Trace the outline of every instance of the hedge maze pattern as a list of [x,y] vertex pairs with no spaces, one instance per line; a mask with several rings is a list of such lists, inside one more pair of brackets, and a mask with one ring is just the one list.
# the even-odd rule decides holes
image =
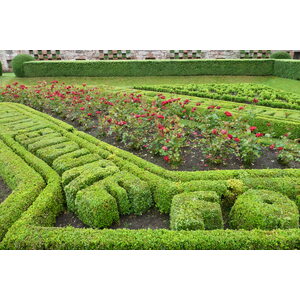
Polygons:
[[[299,208],[299,180],[300,170],[295,169],[275,170],[245,170],[188,172],[167,171],[132,154],[100,141],[93,137],[77,130],[65,123],[20,104],[0,103],[0,174],[14,191],[0,206],[0,249],[7,249],[291,249],[300,248],[299,214],[296,204]],[[221,205],[232,205],[237,197],[252,189],[273,191],[290,201],[290,209],[293,216],[292,226],[282,226],[278,224],[269,231],[260,229],[250,231],[238,230],[224,230]],[[171,214],[171,230],[152,230],[102,229],[119,220],[120,215],[132,214],[141,214],[154,205],[162,212]],[[52,227],[57,217],[63,210],[65,205],[87,224],[93,228],[83,229],[69,227],[63,228]]]

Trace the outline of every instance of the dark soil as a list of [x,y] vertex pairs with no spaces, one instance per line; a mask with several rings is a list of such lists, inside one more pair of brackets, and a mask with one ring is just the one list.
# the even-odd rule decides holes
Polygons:
[[0,203],[4,201],[9,195],[11,192],[11,191],[8,186],[4,183],[4,182],[0,177]]
[[[151,209],[141,216],[131,215],[125,216],[121,216],[119,224],[115,224],[109,228],[113,229],[122,229],[120,228],[129,229],[169,229],[169,216],[166,214],[162,214],[155,209]],[[69,211],[65,211],[57,217],[56,222],[56,227],[62,227],[71,226],[77,228],[90,228],[82,222],[76,215]]]

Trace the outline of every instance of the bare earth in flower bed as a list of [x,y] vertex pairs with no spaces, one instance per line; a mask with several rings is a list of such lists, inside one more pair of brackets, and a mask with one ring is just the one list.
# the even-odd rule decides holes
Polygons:
[[[152,208],[141,216],[132,215],[124,216],[120,216],[120,224],[114,224],[110,229],[122,229],[120,228],[129,229],[160,229],[164,228],[165,229],[169,229],[169,216],[166,214],[162,214],[156,209]],[[78,228],[89,228],[71,212],[66,211],[57,217],[56,222],[56,227],[63,227],[70,226]]]
[[9,195],[11,192],[11,191],[8,186],[4,183],[4,182],[0,177],[0,203],[4,201]]

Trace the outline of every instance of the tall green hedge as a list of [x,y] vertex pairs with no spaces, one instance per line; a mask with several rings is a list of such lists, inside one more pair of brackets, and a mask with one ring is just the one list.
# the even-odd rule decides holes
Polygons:
[[24,63],[25,77],[33,77],[80,76],[98,77],[111,76],[183,76],[204,75],[246,75],[261,76],[273,74],[273,65],[274,61],[269,59],[263,60],[252,60],[225,59],[223,60],[153,60],[111,61],[42,61],[28,62]]
[[280,77],[298,80],[300,80],[300,60],[275,60],[274,63],[274,75]]

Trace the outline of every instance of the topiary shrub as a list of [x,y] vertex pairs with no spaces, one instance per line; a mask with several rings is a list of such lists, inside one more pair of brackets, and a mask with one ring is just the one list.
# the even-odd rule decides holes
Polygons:
[[23,77],[25,76],[23,67],[23,63],[28,61],[32,61],[35,60],[34,57],[31,56],[26,54],[20,54],[16,56],[15,56],[12,61],[12,65],[13,71],[17,77]]
[[249,190],[238,197],[230,213],[230,227],[234,229],[247,229],[245,230],[260,229],[269,230],[282,228],[281,229],[299,228],[299,212],[296,204],[286,196],[283,195],[277,192],[266,190]]
[[291,55],[288,53],[283,51],[280,51],[276,52],[272,54],[271,54],[270,58],[275,59],[291,59]]
[[208,230],[219,229],[223,228],[223,222],[221,208],[219,203],[220,199],[216,192],[202,191],[197,192],[183,193],[177,195],[173,198],[170,215],[170,228],[173,230]]

